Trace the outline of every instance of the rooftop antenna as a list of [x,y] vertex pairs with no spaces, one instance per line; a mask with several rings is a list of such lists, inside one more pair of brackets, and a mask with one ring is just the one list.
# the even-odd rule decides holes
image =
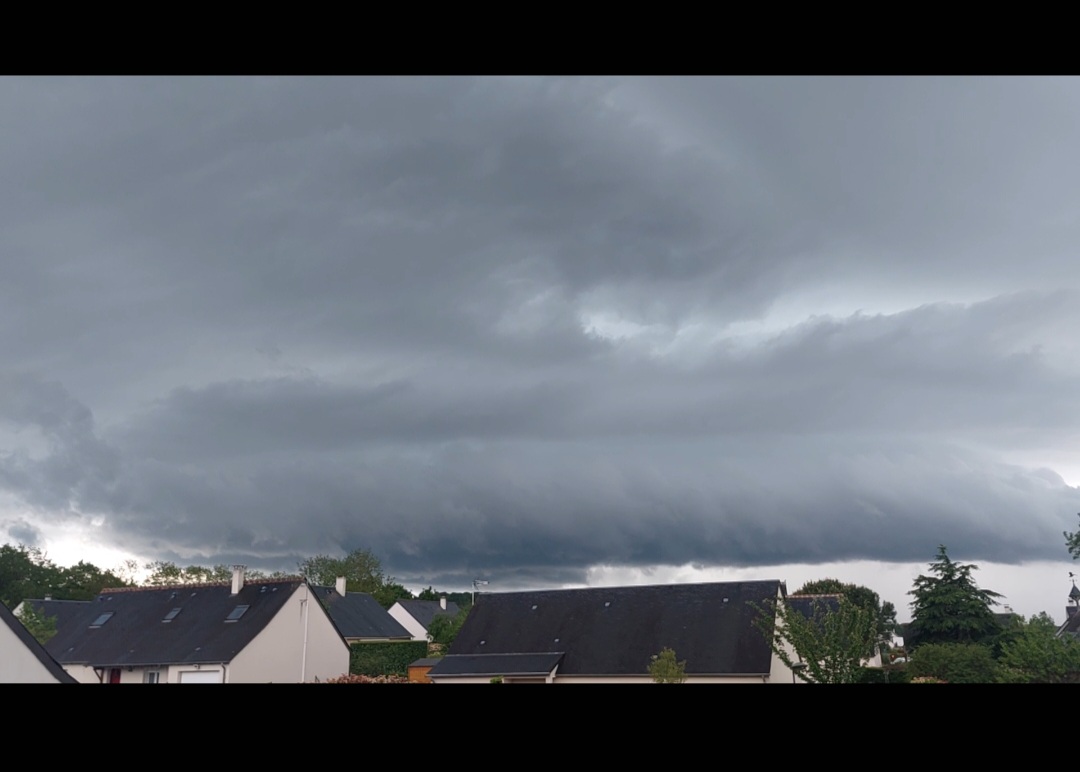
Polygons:
[[475,595],[478,587],[483,586],[487,586],[490,582],[478,578],[473,580],[472,604],[475,605]]

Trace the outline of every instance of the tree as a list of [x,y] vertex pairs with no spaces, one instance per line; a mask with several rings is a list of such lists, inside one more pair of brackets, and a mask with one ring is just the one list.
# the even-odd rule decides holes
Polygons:
[[978,644],[948,642],[950,643],[929,643],[921,645],[913,654],[907,670],[911,682],[919,678],[937,678],[949,683],[996,683],[1000,677],[998,665],[993,659],[989,648]]
[[31,603],[25,602],[19,612],[19,619],[27,630],[42,646],[57,633],[57,622],[56,617],[46,615],[42,612],[37,610]]
[[321,585],[334,585],[338,577],[344,576],[346,580],[346,590],[352,592],[362,592],[370,594],[385,608],[389,608],[398,600],[404,598],[412,598],[412,594],[392,577],[386,576],[379,558],[370,550],[357,548],[343,558],[335,558],[328,555],[317,555],[299,562],[298,567],[300,573],[314,583]]
[[[149,586],[190,585],[200,584],[227,583],[231,582],[233,570],[232,565],[218,564],[211,567],[192,565],[181,567],[170,561],[155,561],[144,566],[150,573],[143,584]],[[264,572],[256,569],[245,569],[245,581],[257,581],[268,578],[284,578],[285,574],[279,571],[268,575]]]
[[999,660],[1001,667],[1001,680],[1008,682],[1033,683],[1071,683],[1080,681],[1080,642],[1070,637],[1057,638],[1056,634],[1057,628],[1054,621],[1043,611],[1023,624],[1018,632],[1014,633],[1009,641],[1002,645]]
[[677,661],[675,653],[673,649],[665,647],[659,654],[652,655],[648,670],[654,682],[659,683],[684,683],[686,679],[685,669],[686,661]]
[[931,643],[979,643],[1000,631],[991,608],[1002,595],[992,591],[978,588],[971,574],[979,566],[954,562],[948,557],[946,546],[940,545],[936,562],[929,564],[931,576],[921,575],[915,580],[914,587],[908,594],[915,597],[911,605],[913,616],[911,627],[916,645]]
[[405,599],[413,599],[413,594],[407,588],[393,580],[389,580],[380,588],[372,594],[375,599],[383,608],[388,609],[394,605],[397,601]]
[[101,569],[90,563],[82,561],[73,566],[65,568],[57,566],[39,549],[22,545],[14,546],[6,544],[0,547],[0,601],[13,608],[26,599],[39,599],[50,596],[58,600],[90,600],[106,587],[128,586],[132,584],[112,571]]
[[[816,595],[841,594],[857,606],[866,610],[874,617],[876,636],[875,644],[884,651],[888,649],[897,625],[895,606],[890,602],[882,602],[878,594],[869,588],[851,583],[844,583],[836,579],[828,578],[806,583],[794,595]],[[872,651],[866,656],[872,656]]]
[[765,637],[774,653],[803,681],[814,683],[855,683],[859,676],[862,662],[873,648],[877,638],[877,621],[870,611],[857,605],[845,596],[841,596],[834,607],[819,598],[811,602],[812,613],[807,617],[788,602],[767,601],[756,621],[757,627]]
[[27,598],[42,598],[53,593],[53,589],[59,585],[60,569],[53,564],[40,549],[30,547],[20,544],[16,546],[6,544],[0,547],[0,601],[12,609]]
[[[1068,551],[1072,556],[1074,560],[1080,559],[1080,528],[1076,532],[1062,532],[1065,538]],[[1080,517],[1080,513],[1078,513],[1078,517]]]
[[56,599],[77,600],[91,600],[99,594],[104,588],[131,586],[130,582],[110,570],[103,570],[92,564],[81,561],[73,566],[60,569],[58,586],[54,588],[53,595]]
[[432,620],[428,627],[428,635],[431,642],[443,646],[444,650],[451,645],[464,624],[470,609],[461,609],[456,615],[444,614],[437,614]]

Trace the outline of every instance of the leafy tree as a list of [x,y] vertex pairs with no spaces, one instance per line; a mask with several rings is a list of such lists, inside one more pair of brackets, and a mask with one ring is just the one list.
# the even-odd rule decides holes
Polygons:
[[787,602],[768,601],[755,622],[775,654],[803,681],[814,683],[853,683],[860,679],[861,662],[873,648],[877,635],[877,621],[871,611],[857,605],[845,596],[841,596],[835,609],[821,599],[815,599],[811,604],[812,612],[809,618]]
[[372,594],[375,599],[383,608],[388,609],[400,600],[413,598],[413,594],[401,584],[391,580],[386,583]]
[[53,589],[59,585],[59,569],[49,560],[41,550],[20,544],[16,546],[6,544],[0,547],[0,601],[12,609],[27,598],[39,598],[53,594]]
[[946,547],[941,545],[935,562],[930,564],[931,576],[921,575],[915,580],[914,587],[908,594],[915,596],[911,606],[913,614],[911,629],[917,645],[932,643],[977,643],[994,635],[1000,631],[991,608],[1002,595],[992,591],[978,588],[971,574],[979,566],[954,562],[948,557]]
[[[182,567],[170,561],[155,561],[144,566],[150,573],[143,584],[150,586],[159,586],[205,584],[231,582],[233,569],[230,565],[220,564],[209,567],[194,565]],[[245,569],[245,581],[257,581],[263,579],[284,577],[283,572],[275,572],[269,575],[257,569]]]
[[130,582],[110,570],[103,570],[92,564],[81,560],[76,565],[59,570],[59,583],[53,590],[53,597],[58,599],[77,600],[91,600],[99,594],[104,588],[115,587],[132,586]]
[[341,559],[322,554],[298,562],[299,573],[315,584],[333,586],[338,577],[345,576],[347,591],[372,593],[382,587],[387,580],[380,560],[372,551],[364,549],[356,549]]
[[13,608],[26,599],[38,599],[50,596],[59,600],[90,600],[106,587],[128,586],[132,583],[112,571],[101,569],[90,563],[82,561],[73,566],[65,568],[57,566],[39,549],[5,544],[0,547],[0,601]]
[[1035,683],[1067,683],[1080,681],[1080,642],[1070,637],[1060,638],[1056,636],[1057,625],[1046,613],[1042,612],[1023,624],[1010,640],[1002,645],[999,660],[1001,667],[1001,680],[1008,682]]
[[866,610],[875,618],[876,644],[883,650],[887,650],[897,625],[895,605],[890,602],[882,602],[878,594],[869,588],[851,583],[844,583],[836,579],[828,578],[806,583],[794,594],[802,595],[822,594],[841,594],[857,606]]
[[686,679],[686,661],[677,661],[675,653],[673,649],[665,647],[659,654],[652,655],[648,670],[654,682],[659,683],[684,683]]
[[921,645],[913,654],[907,670],[911,683],[920,678],[937,678],[949,683],[993,683],[999,681],[1001,673],[988,647],[972,643],[951,643],[929,643]]
[[[1066,546],[1073,559],[1080,559],[1080,528],[1076,532],[1062,532],[1066,540]],[[1080,517],[1080,513],[1078,513],[1078,517]]]
[[57,622],[56,617],[47,615],[37,609],[30,603],[23,603],[22,607],[19,612],[19,618],[22,623],[35,639],[43,645],[57,633]]
[[346,580],[346,590],[352,592],[364,592],[372,595],[384,608],[388,608],[402,598],[412,598],[412,594],[392,577],[386,576],[380,560],[372,551],[365,549],[355,549],[343,558],[335,558],[328,555],[318,555],[301,561],[298,565],[300,573],[314,583],[322,585],[334,585],[338,577],[344,576]]
[[470,609],[462,609],[455,615],[439,614],[434,617],[428,627],[428,635],[431,643],[435,643],[447,648],[451,645],[464,624]]

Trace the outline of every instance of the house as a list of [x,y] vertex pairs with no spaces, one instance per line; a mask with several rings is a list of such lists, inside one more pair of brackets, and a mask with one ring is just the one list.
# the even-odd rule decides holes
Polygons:
[[[231,583],[143,588],[104,589],[93,601],[65,605],[65,618],[57,617],[57,634],[47,642],[46,649],[77,681],[92,683],[202,683],[297,682],[321,680],[348,673],[349,647],[320,602],[314,602],[316,591],[303,579],[267,580],[245,583],[245,567],[235,566]],[[49,614],[50,601],[27,601]]]
[[461,610],[455,602],[449,602],[444,595],[439,601],[409,600],[400,600],[390,608],[388,613],[410,633],[414,641],[429,641],[428,629],[432,621],[436,616],[443,615],[456,616]]
[[337,577],[335,587],[316,586],[312,588],[347,643],[409,641],[413,639],[412,634],[396,620],[370,594],[357,592],[346,592],[346,577]]
[[0,683],[77,683],[76,679],[67,673],[22,624],[12,611],[0,602]]
[[1072,587],[1068,596],[1069,600],[1065,610],[1065,621],[1059,628],[1056,633],[1056,637],[1060,638],[1067,636],[1080,640],[1080,613],[1076,613],[1080,610],[1080,589],[1077,588],[1074,579]]
[[666,648],[673,649],[678,660],[686,662],[687,683],[794,683],[794,675],[773,652],[758,624],[762,610],[786,597],[786,588],[780,580],[622,587],[479,594],[475,605],[448,652],[426,675],[435,683],[486,683],[497,676],[505,683],[652,683],[648,668],[652,657]]

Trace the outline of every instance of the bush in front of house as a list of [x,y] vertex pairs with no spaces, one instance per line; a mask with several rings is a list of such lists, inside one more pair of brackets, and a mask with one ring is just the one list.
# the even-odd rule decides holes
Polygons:
[[350,664],[350,674],[372,676],[407,676],[409,664],[416,660],[427,656],[428,646],[426,642],[403,642],[399,643],[357,643],[351,645]]

